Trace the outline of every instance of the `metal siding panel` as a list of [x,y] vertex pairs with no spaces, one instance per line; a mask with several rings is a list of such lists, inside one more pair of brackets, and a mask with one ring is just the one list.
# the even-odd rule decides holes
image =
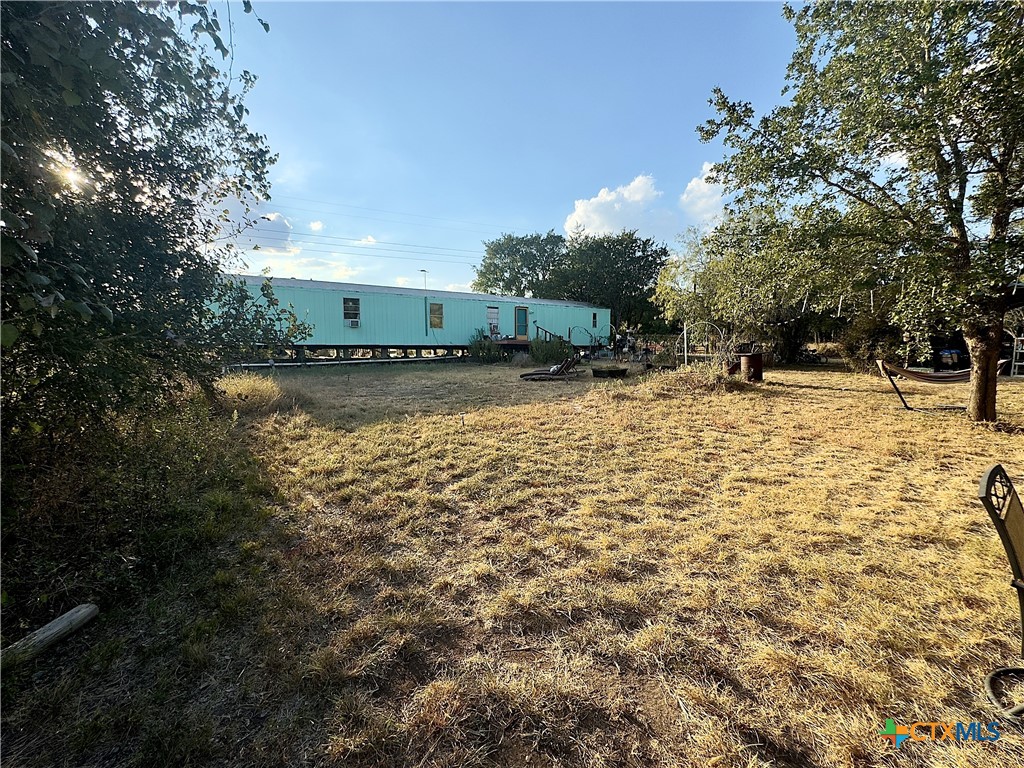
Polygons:
[[431,297],[430,302],[443,304],[443,329],[431,329],[431,339],[439,344],[448,345],[465,345],[476,331],[487,326],[487,310],[488,302],[471,299],[454,299],[445,297]]
[[487,303],[473,300],[447,300],[443,302],[445,309],[445,330],[453,344],[466,344],[475,332],[482,328],[486,329],[487,321],[486,311]]
[[[275,295],[283,305],[290,305],[298,318],[314,325],[313,335],[303,343],[319,345],[384,346],[399,347],[465,345],[476,330],[487,326],[487,306],[499,307],[499,330],[502,335],[514,335],[514,312],[516,306],[528,306],[529,338],[536,336],[535,323],[556,334],[565,335],[573,325],[595,334],[591,321],[593,311],[598,313],[599,331],[606,334],[610,319],[610,309],[567,304],[559,305],[549,301],[537,304],[528,299],[474,295],[470,298],[451,298],[451,293],[427,297],[427,301],[444,305],[444,329],[428,329],[422,296],[331,289],[314,286],[286,285],[274,284]],[[347,328],[343,322],[343,301],[345,297],[360,298],[360,329]],[[259,286],[249,285],[250,291],[258,297]]]
[[282,305],[291,305],[292,310],[300,320],[310,323],[314,326],[312,336],[303,343],[309,344],[327,344],[341,332],[341,316],[340,301],[337,313],[331,311],[329,291],[313,290],[274,285],[274,293]]
[[536,328],[534,322],[546,330],[568,339],[570,330],[574,326],[586,328],[590,325],[592,310],[588,308],[583,308],[568,306],[538,305],[531,308],[531,337],[536,336]]
[[386,345],[396,347],[423,344],[425,338],[423,330],[423,304],[420,298],[409,296],[363,293],[360,300],[364,306],[367,320],[366,331],[367,343],[377,346]]

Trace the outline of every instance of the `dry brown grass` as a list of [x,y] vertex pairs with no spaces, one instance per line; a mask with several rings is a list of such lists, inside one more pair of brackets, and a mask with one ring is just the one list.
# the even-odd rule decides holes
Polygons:
[[[568,396],[586,391],[597,383],[586,370],[578,377],[544,384],[522,382],[519,377],[523,370],[504,365],[482,366],[465,363],[447,363],[397,364],[362,367],[323,368],[308,370],[285,369],[269,378],[249,373],[242,381],[263,380],[277,386],[277,398],[299,400],[304,411],[319,422],[350,429],[374,422],[403,420],[419,416],[445,414],[450,415],[497,406],[510,406],[563,400]],[[236,376],[226,378],[223,386],[233,389]]]
[[[382,679],[405,690],[366,705],[379,715],[366,725],[339,721],[329,737],[333,755],[465,763],[484,757],[513,764],[525,753],[590,765],[623,763],[746,764],[750,759],[836,765],[884,760],[885,747],[875,734],[887,715],[902,720],[987,720],[977,683],[994,661],[1012,659],[1016,628],[1003,556],[972,493],[982,469],[996,459],[1017,467],[1024,461],[1019,435],[969,425],[956,415],[903,412],[882,380],[836,373],[772,372],[764,387],[708,396],[683,373],[609,386],[523,383],[502,368],[467,375],[460,371],[392,375],[345,374],[346,394],[319,387],[307,412],[272,418],[256,428],[287,493],[309,516],[305,527],[318,567],[336,571],[333,586],[360,597],[352,626],[334,637],[336,650],[356,657],[355,682],[384,655],[391,663]],[[370,386],[393,420],[362,425],[348,409]],[[1022,388],[1005,385],[1001,404],[1008,425],[1024,424]],[[963,765],[985,765],[1012,752],[1007,739],[1000,748],[955,751]],[[909,388],[920,404],[964,396],[964,389]],[[403,622],[430,620],[416,631],[387,631],[397,603]],[[349,641],[355,627],[377,640],[370,655]],[[916,758],[939,765],[950,757],[924,748]],[[279,379],[286,393],[307,380]],[[559,401],[518,404],[555,394]],[[464,421],[449,414],[467,408]]]
[[[293,372],[244,386],[262,393],[248,418],[248,437],[282,496],[277,518],[291,527],[287,536],[245,543],[197,600],[211,608],[176,636],[186,680],[166,688],[180,727],[162,736],[181,753],[181,733],[199,742],[184,753],[195,763],[367,765],[782,766],[1019,766],[1024,759],[1020,730],[1007,729],[996,744],[906,744],[896,753],[876,735],[888,716],[899,721],[992,721],[980,684],[989,669],[1014,660],[1020,632],[1004,554],[974,491],[982,470],[998,460],[1024,480],[1024,381],[1001,381],[999,427],[974,426],[952,412],[904,412],[883,379],[834,371],[769,371],[762,386],[708,386],[682,372],[620,382],[521,382],[514,368],[419,367]],[[964,401],[967,387],[906,387],[917,404]]]

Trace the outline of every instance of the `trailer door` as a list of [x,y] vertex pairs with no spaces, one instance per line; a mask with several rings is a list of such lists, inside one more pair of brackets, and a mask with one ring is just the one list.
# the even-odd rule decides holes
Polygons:
[[529,335],[528,332],[528,307],[516,307],[515,312],[515,333],[516,339],[523,340],[527,340]]

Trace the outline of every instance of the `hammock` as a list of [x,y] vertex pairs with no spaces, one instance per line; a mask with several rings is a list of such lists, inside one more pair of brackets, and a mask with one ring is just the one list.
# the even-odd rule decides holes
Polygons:
[[[907,403],[902,393],[894,380],[894,376],[901,376],[907,379],[930,384],[942,384],[965,383],[970,381],[971,369],[933,373],[914,371],[889,364],[880,359],[875,361],[882,375],[887,378],[907,410],[914,410]],[[1001,372],[1008,360],[999,360],[996,373]],[[957,407],[959,406],[941,406],[945,408]]]
[[943,384],[948,383],[964,383],[970,380],[971,369],[966,369],[934,373],[914,371],[889,364],[879,359],[878,363],[883,375],[899,375],[905,378],[925,383]]

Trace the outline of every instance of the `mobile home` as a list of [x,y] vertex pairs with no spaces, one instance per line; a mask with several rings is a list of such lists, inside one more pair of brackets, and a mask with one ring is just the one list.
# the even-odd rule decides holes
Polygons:
[[[610,309],[580,302],[460,292],[341,283],[313,280],[273,278],[274,293],[283,305],[291,305],[298,318],[314,326],[312,335],[301,344],[308,350],[326,348],[340,351],[396,349],[402,350],[459,352],[465,350],[472,336],[480,329],[493,339],[508,346],[526,346],[531,339],[558,336],[581,348],[606,343],[611,335]],[[265,277],[240,275],[255,295]]]

